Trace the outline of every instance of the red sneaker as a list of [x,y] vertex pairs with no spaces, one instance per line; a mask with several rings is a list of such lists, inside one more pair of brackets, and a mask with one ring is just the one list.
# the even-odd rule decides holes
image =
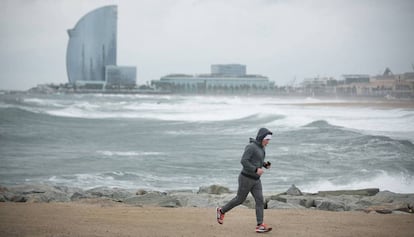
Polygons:
[[221,212],[221,208],[217,208],[217,221],[219,224],[223,224],[225,214],[224,214]]
[[272,229],[271,227],[267,227],[267,225],[265,224],[261,224],[257,226],[256,227],[256,232],[259,233],[263,233],[271,231]]

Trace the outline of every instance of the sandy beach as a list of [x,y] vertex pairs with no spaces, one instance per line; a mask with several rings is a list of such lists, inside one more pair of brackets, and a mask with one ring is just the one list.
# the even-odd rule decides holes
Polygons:
[[300,103],[296,105],[303,106],[318,106],[341,107],[364,107],[384,109],[413,109],[414,107],[414,101],[410,100],[354,100],[336,101],[338,102],[332,101],[323,101],[318,102]]
[[[176,208],[142,207],[130,206],[118,203],[101,201],[96,203],[82,203],[78,202],[64,203],[0,203],[0,236],[117,236],[255,236],[254,228],[255,220],[254,209],[236,208],[227,214],[223,226],[216,223],[214,208]],[[377,237],[382,236],[413,236],[414,215],[408,214],[391,214],[387,215],[375,213],[353,212],[334,212],[311,210],[285,209],[287,210],[265,210],[265,217],[266,223],[274,228],[272,232],[265,234],[271,236],[316,236],[320,237],[345,236],[361,236],[366,237],[373,236]]]

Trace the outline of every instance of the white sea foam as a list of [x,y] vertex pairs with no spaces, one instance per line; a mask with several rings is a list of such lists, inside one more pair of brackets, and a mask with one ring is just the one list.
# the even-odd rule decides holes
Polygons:
[[42,99],[36,98],[25,98],[22,100],[26,103],[29,103],[39,105],[44,105],[55,104],[50,102],[51,100]]
[[26,99],[29,101],[47,106],[54,105],[53,109],[49,107],[45,108],[45,113],[56,116],[67,117],[90,118],[96,119],[103,118],[140,118],[175,121],[222,121],[240,119],[264,112],[265,110],[259,102],[253,99],[244,99],[236,97],[203,97],[199,96],[189,97],[175,97],[172,100],[171,97],[160,99],[157,97],[151,97],[147,96],[143,102],[137,97],[126,97],[117,97],[125,100],[113,102],[114,101],[100,101],[98,97],[91,101],[66,101],[66,105],[60,104],[53,101],[40,99]]
[[97,151],[98,154],[105,156],[111,156],[109,157],[116,156],[156,156],[164,154],[161,152],[152,152],[134,151]]
[[[409,109],[381,109],[357,107],[323,106],[303,106],[303,104],[341,102],[336,100],[328,101],[323,101],[312,98],[300,99],[282,99],[270,97],[246,97],[248,98],[225,96],[219,97],[207,96],[164,96],[142,95],[97,95],[92,97],[90,101],[80,98],[73,100],[58,100],[31,98],[25,99],[25,103],[32,103],[38,106],[43,105],[45,113],[55,116],[96,119],[117,118],[123,118],[132,119],[136,118],[160,120],[165,121],[209,122],[230,121],[253,117],[262,118],[277,116],[279,117],[273,121],[266,122],[265,126],[278,129],[296,129],[315,121],[322,120],[334,125],[353,130],[365,131],[369,134],[390,136],[414,141],[414,111]],[[39,112],[40,108],[36,108],[35,112]]]
[[60,108],[65,108],[68,104],[72,103],[64,100],[47,99],[33,98],[25,98],[21,100],[25,103],[24,104],[31,106],[46,107],[50,108],[51,107]]
[[[99,98],[108,99],[109,95],[101,96],[96,96],[93,101],[84,101],[70,100],[62,101],[46,99],[32,98],[23,99],[27,102],[39,105],[58,107],[60,109],[47,110],[46,112],[53,115],[60,116],[92,118],[124,117],[129,118],[138,117],[151,118],[163,120],[202,121],[214,121],[238,119],[250,116],[256,114],[280,114],[286,116],[286,121],[278,121],[291,126],[302,126],[316,120],[324,120],[337,125],[347,127],[358,129],[362,127],[374,130],[378,127],[376,122],[381,123],[390,119],[406,119],[402,122],[412,122],[414,118],[413,111],[396,109],[394,110],[384,110],[380,109],[364,108],[317,106],[300,106],[301,104],[330,102],[311,98],[303,99],[282,99],[267,97],[249,98],[235,97],[171,96],[162,98],[149,95],[142,96],[122,95],[116,95],[116,99],[125,99],[116,101],[99,100]],[[383,129],[392,129],[393,127],[388,126]],[[405,128],[402,124],[400,128]]]
[[345,184],[336,184],[330,181],[325,180],[321,180],[313,184],[309,184],[305,187],[301,191],[313,193],[319,191],[334,190],[355,189],[374,188],[378,188],[382,191],[386,190],[398,193],[414,193],[414,177],[403,175],[405,174],[395,175],[391,175],[385,172],[381,172],[379,175],[375,176],[370,179],[355,181]]
[[129,180],[117,180],[112,177],[99,174],[76,174],[69,176],[53,176],[48,179],[48,182],[55,184],[58,184],[67,186],[71,186],[75,185],[74,187],[85,189],[85,190],[103,186],[111,188],[115,188],[120,187],[128,189],[137,187],[136,186],[133,181]]
[[136,113],[137,117],[152,119],[174,121],[223,121],[240,119],[251,116],[260,112],[262,112],[256,108],[246,109],[246,105],[238,104],[234,104],[230,105],[215,99],[214,101],[209,100],[208,103],[197,98],[194,100],[177,103],[162,104],[148,103],[144,103],[140,104],[136,103],[125,106],[129,111],[140,111]]
[[286,106],[284,107],[277,108],[277,113],[283,115],[283,119],[276,120],[267,124],[270,127],[275,127],[295,129],[311,123],[315,121],[323,120],[334,126],[339,126],[348,129],[362,131],[374,135],[383,135],[398,138],[408,139],[414,142],[414,127],[411,125],[414,124],[414,110],[388,109],[390,110],[367,108],[358,108],[348,107],[344,108],[338,107],[314,107]]

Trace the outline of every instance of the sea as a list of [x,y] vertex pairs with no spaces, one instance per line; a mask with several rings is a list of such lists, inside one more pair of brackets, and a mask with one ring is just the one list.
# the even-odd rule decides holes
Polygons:
[[85,189],[100,187],[162,191],[183,190],[197,191],[200,187],[216,184],[237,190],[237,179],[241,169],[240,159],[250,137],[255,137],[259,128],[265,127],[273,131],[273,138],[266,148],[266,159],[272,163],[271,169],[266,170],[261,179],[265,193],[284,192],[293,184],[305,193],[326,190],[376,188],[399,193],[414,193],[414,108],[395,108],[376,106],[353,106],[340,99],[295,98],[264,96],[204,96],[182,95],[110,94],[67,94],[35,95],[24,93],[11,94],[3,92],[0,96],[0,185],[36,184],[73,187]]

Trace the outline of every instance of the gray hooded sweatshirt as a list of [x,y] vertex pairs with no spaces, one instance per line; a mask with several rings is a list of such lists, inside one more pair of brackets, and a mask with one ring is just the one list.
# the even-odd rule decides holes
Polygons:
[[261,177],[256,173],[258,168],[264,167],[265,150],[262,144],[264,137],[271,133],[272,136],[272,132],[266,128],[260,128],[257,134],[256,139],[250,138],[250,142],[245,148],[244,152],[241,159],[241,163],[243,167],[241,174],[247,177],[258,180]]

